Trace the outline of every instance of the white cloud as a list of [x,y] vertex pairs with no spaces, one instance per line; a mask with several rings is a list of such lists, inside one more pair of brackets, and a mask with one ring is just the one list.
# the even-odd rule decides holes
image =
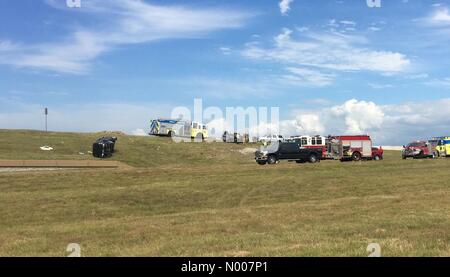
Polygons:
[[383,110],[387,115],[385,118],[385,123],[383,129],[384,132],[379,132],[378,136],[381,140],[388,141],[398,141],[397,145],[402,145],[401,140],[405,143],[410,140],[423,139],[427,139],[436,136],[447,136],[450,129],[450,99],[439,99],[441,100],[425,101],[420,101],[420,103],[406,103],[398,105],[391,105],[383,106]]
[[[93,61],[102,54],[117,47],[129,44],[144,43],[165,39],[201,37],[213,31],[224,29],[241,27],[251,15],[247,13],[231,10],[209,9],[195,9],[182,6],[158,6],[139,0],[133,1],[113,0],[109,1],[89,0],[83,0],[83,7],[80,11],[92,14],[99,23],[95,29],[83,28],[78,29],[60,42],[44,43],[32,45],[20,45],[10,42],[1,42],[0,47],[0,63],[16,66],[43,69],[60,72],[77,74],[89,71]],[[50,5],[61,8],[60,3],[53,0],[46,0]]]
[[71,73],[82,73],[88,70],[90,65],[90,61],[102,53],[109,49],[105,42],[94,34],[89,32],[77,31],[72,35],[70,39],[60,43],[25,46],[7,51],[0,51],[0,63],[8,64],[20,67],[24,67],[37,68],[60,72]]
[[322,124],[320,116],[317,114],[309,114],[300,114],[296,116],[294,120],[288,120],[280,122],[280,128],[282,133],[286,135],[286,134],[291,135],[303,135],[307,134],[312,135],[323,134],[325,131],[325,126]]
[[224,55],[228,55],[231,54],[232,49],[229,47],[219,47],[219,49]]
[[309,86],[322,87],[330,85],[334,80],[335,75],[331,74],[327,74],[314,70],[296,67],[288,67],[287,69],[290,74],[283,75],[282,78],[289,83],[296,85],[303,86]]
[[321,98],[316,98],[314,99],[309,99],[305,101],[306,103],[311,104],[323,106],[326,106],[331,104],[331,101],[327,99]]
[[381,28],[373,26],[371,26],[367,29],[370,31],[375,31],[373,32],[377,31],[380,31],[381,29]]
[[408,79],[414,80],[419,79],[426,79],[430,76],[426,73],[417,73],[419,74],[406,75],[405,78]]
[[356,23],[353,21],[345,20],[340,21],[341,24],[347,25],[356,26]]
[[293,114],[293,119],[285,120],[280,122],[281,133],[285,136],[298,135],[325,135],[332,134],[336,135],[341,134],[365,134],[379,131],[383,126],[385,118],[385,114],[382,107],[377,105],[373,102],[361,101],[355,99],[351,99],[340,105],[328,106],[322,106],[312,110],[296,110]]
[[418,20],[418,22],[422,23],[425,25],[435,27],[445,27],[450,26],[450,13],[448,9],[444,7],[436,6],[437,10],[436,8],[433,13],[432,13],[426,17]]
[[310,135],[320,134],[325,135],[331,134],[335,135],[344,134],[368,134],[372,136],[375,144],[380,145],[403,145],[413,140],[422,139],[428,139],[435,136],[444,136],[449,135],[446,130],[450,130],[450,99],[442,99],[430,101],[420,101],[412,103],[407,103],[391,105],[379,105],[373,102],[362,101],[354,99],[346,101],[344,104],[325,107],[319,107],[313,110],[300,110],[294,111],[293,119],[280,121],[281,133],[285,136],[305,134]]
[[279,4],[279,6],[281,14],[285,15],[290,9],[290,4],[294,1],[292,0],[281,0]]
[[367,84],[373,89],[384,89],[393,88],[393,85],[389,84],[382,84],[372,83]]
[[309,27],[305,27],[304,26],[300,27],[297,27],[296,30],[300,32],[304,32],[309,31]]
[[329,31],[332,32],[347,33],[345,32],[351,31],[355,31],[357,23],[353,21],[349,20],[341,20],[339,21],[335,19],[331,19],[327,21],[326,27],[329,27]]
[[14,44],[10,41],[0,41],[0,53],[3,52],[13,51],[20,48],[20,45]]
[[301,33],[300,39],[292,39],[293,31],[289,29],[283,29],[285,30],[274,38],[274,46],[265,48],[255,44],[248,44],[242,52],[242,56],[252,59],[267,60],[280,62],[284,64],[315,67],[323,69],[342,71],[371,71],[385,74],[402,72],[407,69],[411,62],[404,54],[394,52],[370,49],[367,45],[367,40],[363,37],[341,34],[336,32],[320,33]]
[[336,20],[337,19],[332,19],[330,20],[329,20],[327,25],[330,27],[336,28],[340,26],[339,25]]
[[443,24],[447,25],[450,24],[450,15],[449,10],[445,8],[446,9],[440,9],[435,12],[430,18],[431,22],[437,24]]
[[446,89],[450,89],[450,77],[446,77],[448,78],[437,79],[433,79],[429,81],[425,82],[425,84],[430,86],[442,88]]
[[346,132],[352,134],[359,134],[364,133],[370,130],[375,130],[381,128],[384,118],[384,114],[381,108],[373,102],[359,101],[355,99],[346,101],[343,105],[332,107],[329,111],[338,118],[345,118]]

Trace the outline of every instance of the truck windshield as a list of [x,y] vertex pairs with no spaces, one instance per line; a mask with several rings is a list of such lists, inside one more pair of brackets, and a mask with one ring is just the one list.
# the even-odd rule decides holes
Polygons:
[[279,146],[279,142],[278,141],[274,141],[269,144],[265,146],[261,146],[260,149],[260,151],[266,151],[273,152],[277,151]]
[[415,142],[417,143],[412,143],[408,144],[408,147],[420,147],[424,145],[423,143]]

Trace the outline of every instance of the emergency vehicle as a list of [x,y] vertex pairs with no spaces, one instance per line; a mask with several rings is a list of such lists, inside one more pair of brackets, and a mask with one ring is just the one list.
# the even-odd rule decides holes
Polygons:
[[383,159],[383,154],[384,150],[381,148],[373,147],[371,139],[369,135],[345,136],[330,136],[326,137],[317,135],[318,136],[296,136],[290,137],[290,141],[299,142],[302,148],[321,148],[323,152],[322,158],[327,159],[332,159],[344,161],[345,160],[351,160],[358,161],[364,159],[368,159],[379,160]]
[[383,159],[383,155],[384,151],[382,148],[373,147],[371,137],[367,135],[345,135],[343,136],[328,136],[326,144],[327,149],[326,152],[326,157],[330,159],[338,159],[342,161],[347,160],[359,161],[364,159],[369,160],[379,160]]
[[433,141],[437,141],[437,144],[435,148],[436,152],[436,155],[439,157],[446,157],[450,156],[450,137],[436,137],[438,138],[433,138]]
[[187,137],[200,139],[204,139],[208,138],[208,133],[207,126],[201,123],[184,120],[166,119],[157,119],[151,121],[150,131],[150,135],[162,136],[177,137]]

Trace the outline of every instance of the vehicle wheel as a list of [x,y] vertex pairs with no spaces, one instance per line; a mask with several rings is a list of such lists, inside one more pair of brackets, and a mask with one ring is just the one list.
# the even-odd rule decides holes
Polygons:
[[169,131],[168,136],[170,137],[174,137],[175,135],[176,134],[172,131]]
[[264,161],[258,161],[257,163],[260,165],[266,165],[266,162]]
[[319,161],[316,155],[313,154],[309,156],[308,161],[311,163],[317,163]]
[[406,156],[402,156],[402,159],[405,160],[408,158]]
[[303,160],[296,160],[296,163],[299,164],[305,163],[305,161]]
[[275,156],[272,155],[268,157],[267,163],[271,165],[276,164],[277,162],[277,160]]
[[424,158],[424,154],[422,150],[419,154],[414,157],[414,159],[419,159]]
[[376,161],[380,161],[381,159],[382,158],[378,155],[375,155],[373,159]]
[[360,153],[358,152],[354,152],[352,155],[352,160],[355,161],[360,161],[361,159],[362,158]]

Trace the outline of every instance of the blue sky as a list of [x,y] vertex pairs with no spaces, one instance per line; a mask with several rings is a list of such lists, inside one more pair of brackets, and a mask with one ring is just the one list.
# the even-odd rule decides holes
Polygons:
[[81,8],[68,8],[65,0],[0,0],[0,128],[42,128],[42,109],[47,106],[50,110],[50,127],[54,130],[75,131],[120,130],[130,133],[148,129],[148,121],[153,117],[168,115],[173,107],[181,105],[192,106],[193,98],[202,98],[204,106],[280,106],[283,134],[371,133],[380,144],[401,144],[408,140],[450,134],[450,1],[431,1],[381,0],[381,8],[369,8],[365,0],[223,1],[169,1],[81,0]]

